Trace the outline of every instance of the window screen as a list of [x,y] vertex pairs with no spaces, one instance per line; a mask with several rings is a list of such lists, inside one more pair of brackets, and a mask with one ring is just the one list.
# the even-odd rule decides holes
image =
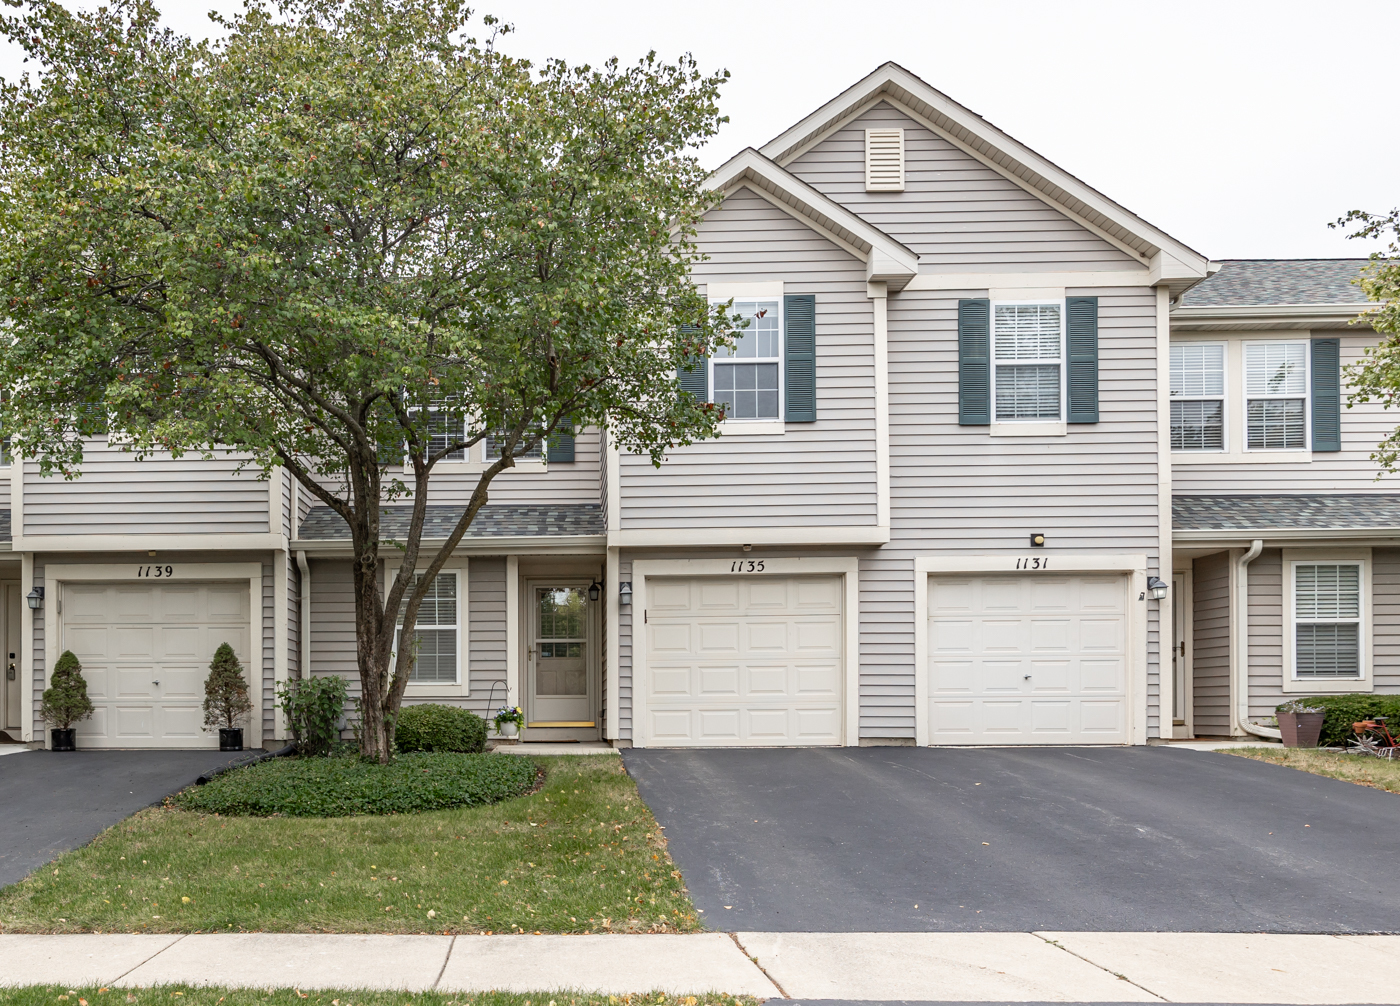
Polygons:
[[1030,305],[995,305],[993,320],[994,392],[995,420],[1061,420],[1062,310],[1061,304],[1034,304]]
[[1348,563],[1317,564],[1298,563],[1294,567],[1295,629],[1296,633],[1295,676],[1299,678],[1358,678],[1361,674],[1360,646],[1361,592],[1361,566]]

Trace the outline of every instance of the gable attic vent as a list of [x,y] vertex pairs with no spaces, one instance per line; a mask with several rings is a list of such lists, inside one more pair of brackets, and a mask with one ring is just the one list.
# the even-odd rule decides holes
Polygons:
[[865,129],[865,158],[866,182],[865,187],[867,191],[904,191],[904,129]]

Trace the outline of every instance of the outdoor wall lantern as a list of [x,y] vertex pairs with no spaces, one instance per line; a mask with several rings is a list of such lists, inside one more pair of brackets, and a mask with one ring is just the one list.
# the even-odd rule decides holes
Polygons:
[[1030,545],[1033,547],[1044,547],[1046,540],[1045,534],[1041,532],[1030,533]]
[[632,601],[632,586],[631,582],[621,582],[619,586],[619,601],[622,606],[630,605]]
[[1147,586],[1147,592],[1150,598],[1154,600],[1160,600],[1166,597],[1169,589],[1168,585],[1162,580],[1156,576],[1148,577]]
[[44,586],[36,586],[26,596],[28,607],[33,610],[39,610],[43,609],[44,591]]
[[587,594],[589,601],[594,602],[599,601],[601,590],[601,584],[595,579],[587,589]]

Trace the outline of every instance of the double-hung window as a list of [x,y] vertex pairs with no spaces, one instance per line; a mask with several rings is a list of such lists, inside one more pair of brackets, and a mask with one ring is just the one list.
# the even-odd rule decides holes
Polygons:
[[1294,678],[1308,680],[1335,680],[1358,679],[1362,677],[1363,603],[1363,565],[1358,562],[1294,562]]
[[[411,683],[455,684],[458,680],[458,659],[460,651],[459,602],[459,577],[457,572],[444,572],[437,576],[420,606],[413,634],[417,649],[409,679]],[[406,597],[399,609],[396,647],[403,644],[403,624],[407,601]],[[421,582],[422,574],[416,574],[415,587]]]
[[720,348],[711,359],[713,402],[723,407],[726,419],[751,420],[775,420],[780,418],[783,347],[780,300],[736,301],[732,310],[747,321],[732,350]]
[[[428,434],[429,438],[428,453],[430,457],[455,443],[459,443],[466,439],[465,435],[466,425],[464,418],[459,414],[452,414],[439,409],[431,409],[429,413]],[[467,461],[467,448],[460,448],[446,454],[442,460],[447,461]]]
[[1244,347],[1246,406],[1246,443],[1249,450],[1307,450],[1308,402],[1308,342],[1245,342]]
[[1063,417],[1063,307],[1062,303],[1022,304],[994,304],[992,331],[994,420],[998,422],[1017,421],[1060,421]]
[[1172,344],[1170,352],[1171,449],[1175,451],[1221,451],[1225,449],[1225,344],[1191,342]]

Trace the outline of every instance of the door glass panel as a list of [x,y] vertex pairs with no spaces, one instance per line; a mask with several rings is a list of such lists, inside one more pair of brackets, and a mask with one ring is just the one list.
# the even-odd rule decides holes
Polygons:
[[587,596],[582,588],[541,588],[537,590],[537,649],[535,691],[536,696],[583,696],[587,690],[585,651]]

